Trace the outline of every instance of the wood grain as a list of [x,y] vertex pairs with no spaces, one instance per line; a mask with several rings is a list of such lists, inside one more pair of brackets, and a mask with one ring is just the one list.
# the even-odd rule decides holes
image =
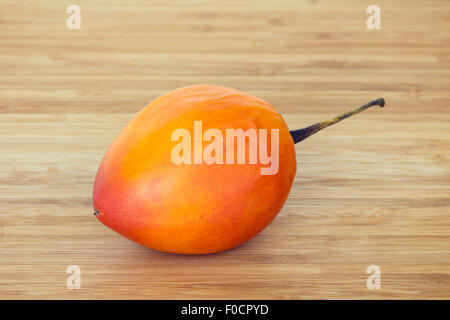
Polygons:
[[[267,1],[27,1],[1,0],[0,11],[0,299],[69,298],[151,298],[266,298],[289,299],[320,298],[406,298],[450,298],[450,6],[448,1],[376,1],[381,9],[381,30],[366,29],[368,1]],[[256,238],[233,250],[208,256],[181,256],[156,252],[131,242],[105,227],[92,215],[91,194],[96,170],[107,147],[133,114],[162,93],[195,82],[223,85],[250,92],[272,103],[284,116],[290,128],[301,128],[382,96],[388,101],[385,109],[374,109],[329,128],[296,146],[298,171],[289,199],[276,220]],[[74,2],[82,8],[81,30],[66,29],[66,7]],[[67,265],[81,266],[81,290],[66,289]],[[367,266],[378,265],[381,270],[381,290],[366,289]]]

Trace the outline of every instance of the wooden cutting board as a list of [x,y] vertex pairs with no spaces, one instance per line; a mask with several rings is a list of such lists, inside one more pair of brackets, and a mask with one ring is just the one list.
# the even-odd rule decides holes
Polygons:
[[[381,29],[369,30],[366,26],[368,1],[266,1],[28,1],[2,0],[0,10],[0,298],[74,298],[149,298],[153,299],[198,298],[260,298],[283,299],[325,298],[450,298],[450,5],[448,1],[376,1],[381,10]],[[174,88],[197,83],[224,85],[252,93],[272,103],[282,114],[291,129],[307,126],[382,96],[388,101],[385,109],[375,108],[327,129],[296,146],[298,170],[289,198],[277,219],[257,237],[236,249],[214,255],[184,256],[156,252],[123,238],[97,221],[92,212],[92,188],[96,171],[109,144],[131,117],[153,99]],[[73,3],[81,8],[81,29],[69,30],[66,25],[68,5]],[[67,289],[69,265],[81,268],[81,289]],[[367,288],[368,268],[373,265],[380,270],[380,289]]]

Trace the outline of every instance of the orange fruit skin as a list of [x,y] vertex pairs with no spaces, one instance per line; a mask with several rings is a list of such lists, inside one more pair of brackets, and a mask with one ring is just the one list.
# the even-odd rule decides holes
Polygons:
[[[296,171],[296,164],[294,144],[283,118],[269,103],[249,94],[225,87],[206,85],[195,85],[177,89],[156,99],[138,113],[118,135],[103,158],[95,180],[93,195],[93,207],[99,211],[97,218],[105,225],[133,241],[160,251],[183,254],[206,254],[226,250],[242,244],[256,235],[269,225],[281,209],[289,193]],[[203,133],[210,128],[218,128],[225,135],[225,129],[269,129],[279,129],[279,171],[273,175],[261,175],[260,168],[269,165],[254,164],[174,164],[171,159],[171,151],[178,142],[170,140],[174,129],[185,128],[193,134],[194,121],[202,121]],[[203,142],[203,148],[209,143]]]

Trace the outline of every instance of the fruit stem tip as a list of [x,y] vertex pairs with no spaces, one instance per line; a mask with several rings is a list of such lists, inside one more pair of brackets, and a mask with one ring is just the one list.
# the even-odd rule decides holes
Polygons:
[[375,103],[373,104],[375,105],[379,105],[377,106],[383,107],[385,106],[385,102],[384,98],[381,98],[377,99],[371,102]]

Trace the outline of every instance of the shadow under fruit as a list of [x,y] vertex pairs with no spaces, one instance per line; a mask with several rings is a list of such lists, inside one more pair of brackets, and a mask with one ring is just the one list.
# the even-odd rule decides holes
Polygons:
[[[96,176],[93,195],[93,204],[96,217],[104,224],[125,237],[156,250],[184,254],[207,254],[229,249],[248,241],[269,225],[281,209],[287,197],[296,173],[296,160],[294,144],[324,128],[375,105],[384,106],[384,99],[378,99],[347,113],[303,129],[289,131],[281,115],[267,102],[249,94],[225,87],[206,85],[195,85],[177,89],[158,98],[138,113],[117,136],[105,155]],[[202,120],[203,130],[215,128],[221,131],[232,128],[249,129],[279,129],[279,171],[272,175],[261,175],[262,164],[174,164],[171,158],[172,149],[176,143],[170,139],[173,131],[182,127],[192,132],[194,121]]]

